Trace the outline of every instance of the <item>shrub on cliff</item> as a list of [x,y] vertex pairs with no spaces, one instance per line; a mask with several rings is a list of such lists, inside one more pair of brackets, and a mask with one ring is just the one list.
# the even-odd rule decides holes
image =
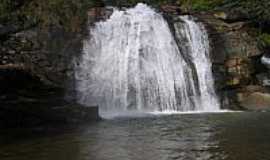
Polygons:
[[187,11],[205,11],[212,10],[219,6],[220,6],[220,5],[222,1],[223,0],[179,0],[179,4],[181,5],[181,8]]
[[270,1],[268,0],[225,0],[222,5],[224,8],[231,9],[235,9],[240,10],[248,15],[250,19],[262,26],[270,24],[270,9],[269,11],[270,5]]
[[47,27],[54,26],[61,27],[69,31],[78,31],[80,25],[85,22],[85,19],[87,14],[85,13],[90,7],[103,5],[101,0],[45,0],[47,1],[41,0],[0,0],[0,24],[5,25],[16,25],[22,28],[26,28],[31,24],[37,24],[42,27]]
[[270,34],[266,33],[260,33],[258,37],[260,47],[261,47],[267,51],[270,51]]

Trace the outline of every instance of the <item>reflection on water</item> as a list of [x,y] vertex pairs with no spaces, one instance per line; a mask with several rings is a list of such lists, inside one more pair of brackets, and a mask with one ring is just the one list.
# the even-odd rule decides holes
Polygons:
[[[184,115],[155,116],[135,118],[120,118],[111,120],[107,120],[85,127],[81,130],[60,134],[38,137],[33,137],[18,141],[15,138],[12,142],[0,144],[0,159],[3,160],[194,160],[257,160],[270,159],[270,113],[221,113],[219,114],[206,114]],[[8,137],[7,135],[2,135],[1,139]]]

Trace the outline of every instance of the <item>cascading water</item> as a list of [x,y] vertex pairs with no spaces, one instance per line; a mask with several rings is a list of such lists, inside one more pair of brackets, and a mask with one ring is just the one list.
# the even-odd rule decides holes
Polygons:
[[146,5],[140,3],[134,8],[123,11],[115,10],[109,19],[103,22],[96,23],[94,27],[90,28],[90,38],[85,41],[83,53],[79,60],[75,69],[76,75],[76,82],[77,98],[80,103],[88,105],[99,104],[101,112],[114,112],[137,111],[141,112],[164,111],[214,111],[219,109],[219,104],[217,100],[213,85],[213,80],[211,70],[211,63],[209,59],[209,44],[207,34],[203,26],[194,22],[193,20],[186,16],[180,18],[179,26],[175,24],[175,39],[167,23],[162,16]]
[[195,23],[192,17],[184,16],[179,19],[184,22],[182,27],[178,25],[182,23],[175,23],[176,38],[181,46],[186,40],[186,47],[185,51],[182,46],[182,51],[187,53],[183,53],[187,56],[189,61],[194,68],[196,73],[197,79],[199,96],[200,100],[201,109],[205,111],[213,111],[218,110],[220,105],[217,98],[214,87],[214,82],[212,72],[212,65],[210,59],[210,49],[207,31],[204,26],[200,23]]

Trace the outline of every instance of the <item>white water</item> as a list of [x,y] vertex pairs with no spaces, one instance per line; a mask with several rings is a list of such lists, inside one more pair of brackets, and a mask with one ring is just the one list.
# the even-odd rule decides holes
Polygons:
[[192,18],[188,16],[184,16],[180,19],[184,21],[184,24],[182,28],[180,28],[176,25],[175,24],[176,36],[177,37],[181,40],[181,35],[187,39],[187,46],[189,46],[189,48],[186,54],[189,55],[189,58],[192,63],[195,67],[196,73],[197,71],[198,84],[200,95],[200,105],[203,106],[202,110],[205,111],[214,111],[219,109],[219,102],[218,102],[214,87],[214,82],[212,72],[212,65],[210,59],[210,48],[209,44],[208,35],[204,26],[200,23],[195,23]]
[[203,26],[186,17],[181,18],[183,24],[180,28],[175,25],[177,43],[167,23],[162,16],[151,8],[143,4],[139,4],[134,8],[123,11],[115,10],[111,16],[107,21],[96,23],[95,27],[90,28],[90,38],[85,41],[83,53],[78,62],[80,64],[75,68],[76,74],[76,89],[78,93],[77,98],[80,103],[88,105],[98,104],[102,113],[121,113],[133,111],[136,112],[179,111],[214,111],[219,110],[219,104],[217,100],[213,85],[213,80],[211,70],[211,63],[209,59],[209,44],[207,34]]
[[269,70],[270,66],[270,58],[265,56],[266,55],[262,56],[261,60],[262,64],[264,64]]

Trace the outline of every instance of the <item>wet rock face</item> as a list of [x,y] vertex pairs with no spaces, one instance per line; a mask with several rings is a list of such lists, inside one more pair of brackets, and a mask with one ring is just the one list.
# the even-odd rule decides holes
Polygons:
[[66,96],[65,95],[65,90],[64,89],[49,85],[45,85],[39,78],[32,75],[30,73],[23,65],[13,65],[11,64],[7,65],[0,65],[0,85],[1,83],[0,92],[0,128],[27,127],[47,126],[48,125],[50,126],[66,124],[66,125],[75,124],[86,123],[99,120],[98,109],[97,107],[93,107],[83,106],[65,101],[62,97]]
[[211,38],[212,42],[213,53],[212,55],[213,63],[224,63],[228,58],[237,57],[235,56],[242,58],[249,58],[254,56],[261,55],[261,51],[258,47],[258,42],[256,38],[252,33],[252,30],[248,27],[248,23],[244,21],[242,22],[238,22],[228,23],[222,20],[218,19],[212,14],[201,14],[203,15],[199,15],[200,19],[208,26],[209,36]]
[[225,62],[224,66],[226,69],[227,78],[226,79],[226,84],[224,85],[233,86],[242,85],[246,85],[250,83],[252,81],[252,77],[251,76],[254,71],[252,70],[254,70],[248,58],[232,57],[233,58],[228,58]]
[[[12,32],[2,31],[3,28],[0,24],[0,34],[6,34],[0,37],[0,109],[0,127],[13,127],[20,126],[22,122],[25,125],[33,126],[51,123],[77,123],[95,120],[99,119],[97,107],[89,108],[74,104],[73,79],[74,57],[78,57],[81,53],[83,40],[88,36],[87,25],[86,21],[84,24],[80,25],[69,26],[71,31],[59,26],[36,26],[33,28],[12,30]],[[90,9],[88,22],[91,24],[106,17],[110,13],[102,7]]]
[[[72,22],[66,27],[71,29],[69,30],[62,26],[37,26],[27,29],[17,29],[16,32],[8,34],[0,39],[0,66],[14,66],[23,65],[26,71],[34,76],[39,78],[43,83],[57,87],[66,88],[70,87],[72,85],[73,75],[73,58],[79,56],[81,52],[83,40],[88,36],[87,23],[76,24],[76,17],[70,17]],[[88,14],[88,22],[92,24],[97,21],[105,19],[111,12],[102,7],[90,8]],[[3,31],[3,26],[0,25],[0,31]]]
[[[261,63],[262,51],[258,45],[258,40],[256,36],[256,32],[246,20],[245,15],[221,12],[203,12],[199,13],[194,13],[193,16],[197,17],[197,20],[203,22],[206,27],[208,32],[208,36],[210,40],[212,65],[212,70],[214,75],[217,92],[221,100],[222,108],[227,109],[244,109],[241,96],[247,92],[244,88],[251,85],[257,85],[263,88],[267,87],[268,77],[267,75],[268,71],[265,66]],[[169,14],[168,19],[174,23],[177,23],[175,16],[173,14]],[[165,11],[166,15],[168,15]]]
[[[256,37],[246,21],[244,15],[221,12],[209,13],[201,13],[193,15],[205,24],[208,31],[212,49],[211,54],[213,65],[213,70],[218,92],[222,98],[224,106],[239,106],[240,100],[236,98],[240,89],[251,84],[259,85],[263,86],[268,78],[266,69],[261,65],[260,60],[262,53],[258,47]],[[82,26],[78,26],[73,29],[74,32],[67,32],[62,28],[51,26],[46,28],[37,27],[11,34],[3,40],[0,41],[0,70],[10,68],[16,69],[20,68],[32,75],[39,78],[43,83],[60,88],[72,88],[73,83],[73,57],[79,56],[81,52],[83,39],[87,36],[87,29]],[[111,15],[113,9],[108,9],[101,7],[92,8],[87,12],[89,25],[93,25],[97,21],[104,20]],[[175,15],[181,14],[177,7],[165,5],[159,9],[167,16],[169,20],[173,20]],[[0,29],[3,28],[0,24]]]
[[74,35],[67,33],[60,29],[52,29],[51,31],[47,31],[39,29],[35,29],[33,30],[24,31],[16,34],[12,35],[6,40],[1,42],[0,46],[1,50],[0,55],[1,60],[0,62],[0,66],[7,65],[16,65],[21,64],[26,68],[24,69],[28,71],[32,74],[40,78],[44,83],[60,87],[64,87],[66,79],[72,77],[72,57],[77,55],[80,52],[82,35]]
[[[267,70],[261,63],[260,59],[263,53],[258,46],[258,41],[254,32],[246,20],[245,15],[221,12],[216,13],[204,13],[197,15],[201,21],[203,21],[207,27],[211,43],[212,49],[211,53],[213,64],[213,70],[216,81],[217,89],[222,101],[223,108],[236,109],[247,109],[244,104],[247,104],[246,96],[249,96],[256,91],[245,90],[251,85],[255,85],[265,89],[263,83],[266,78],[261,76],[267,74]],[[257,96],[250,96],[255,100]]]

